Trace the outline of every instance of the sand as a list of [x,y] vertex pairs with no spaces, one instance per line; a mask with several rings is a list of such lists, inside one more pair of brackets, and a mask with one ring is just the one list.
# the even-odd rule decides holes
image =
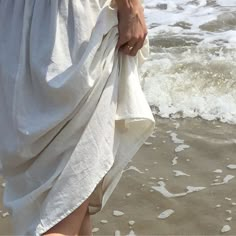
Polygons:
[[[157,118],[157,123],[155,132],[147,141],[129,164],[112,196],[103,210],[92,218],[94,231],[93,235],[236,235],[236,193],[235,189],[236,179],[236,129],[234,125],[225,124],[215,121],[205,121],[201,119],[180,119],[174,120]],[[0,217],[0,235],[11,234],[10,227],[10,216]],[[6,211],[0,206],[1,214]],[[4,187],[0,187],[1,194]]]
[[3,185],[2,187],[3,181],[2,177],[1,179],[0,177],[0,235],[11,235],[10,218],[10,216],[7,216],[6,209],[3,208],[2,203]]

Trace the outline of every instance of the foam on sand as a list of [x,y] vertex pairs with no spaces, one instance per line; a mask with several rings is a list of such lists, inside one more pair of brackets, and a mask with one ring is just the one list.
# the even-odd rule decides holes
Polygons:
[[132,230],[131,230],[128,235],[125,236],[136,236],[135,232]]
[[139,173],[144,174],[144,172],[140,171],[137,167],[133,166],[129,166],[128,168],[123,171],[124,172],[131,170],[133,170]]
[[92,230],[92,234],[93,233],[97,232],[101,229],[97,228],[93,228]]
[[10,215],[10,213],[9,212],[5,212],[3,213],[2,214],[3,219],[4,218]]
[[178,177],[179,176],[191,176],[179,170],[173,170],[174,173],[176,174],[174,175]]
[[217,183],[213,183],[210,185],[220,185],[228,183],[228,182],[234,178],[236,177],[232,175],[227,175],[223,180],[223,182]]
[[232,199],[228,197],[225,197],[225,200],[231,201]]
[[127,223],[131,226],[133,226],[135,223],[135,221],[132,220]]
[[231,221],[232,219],[232,217],[228,217],[227,219],[226,217],[226,221]]
[[175,148],[175,152],[180,152],[184,150],[185,149],[190,148],[190,146],[185,144],[182,144],[180,145]]
[[178,144],[183,144],[184,142],[184,140],[177,138],[177,134],[173,132],[171,133],[170,134],[171,138],[173,142],[173,143]]
[[178,156],[174,157],[172,161],[172,165],[176,165],[177,163],[178,157],[176,157]]
[[114,234],[116,236],[120,236],[121,234],[119,230],[116,230]]
[[188,186],[186,187],[187,191],[186,192],[178,193],[172,193],[167,190],[165,186],[167,185],[162,181],[160,181],[158,182],[159,186],[152,186],[152,190],[153,189],[159,192],[164,196],[168,198],[179,197],[185,196],[190,193],[196,192],[206,189],[206,187],[198,187]]
[[173,209],[168,209],[159,214],[158,218],[161,219],[166,219],[167,218],[175,212]]
[[144,142],[144,145],[149,146],[153,144],[150,142]]
[[231,227],[228,225],[224,225],[221,230],[222,234],[223,233],[227,232],[231,230]]
[[124,212],[116,210],[113,211],[113,216],[123,216],[124,214]]
[[229,214],[232,214],[232,210],[227,210],[225,211]]
[[232,170],[236,169],[236,164],[230,164],[226,166],[228,167],[227,168],[231,169]]
[[105,224],[109,223],[108,222],[107,220],[101,220],[100,223]]

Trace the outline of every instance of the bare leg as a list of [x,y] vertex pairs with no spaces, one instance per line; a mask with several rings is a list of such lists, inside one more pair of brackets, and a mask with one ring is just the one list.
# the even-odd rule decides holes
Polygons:
[[81,205],[81,206],[74,211],[68,216],[50,229],[44,234],[42,235],[49,236],[77,236],[80,231],[80,230],[82,223],[87,211],[89,202],[88,199]]
[[88,209],[84,218],[79,232],[79,236],[85,235],[88,236],[92,236],[92,226],[90,216]]

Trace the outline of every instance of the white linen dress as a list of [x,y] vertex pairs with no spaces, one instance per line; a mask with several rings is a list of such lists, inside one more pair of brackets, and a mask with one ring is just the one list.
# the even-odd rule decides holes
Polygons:
[[90,201],[89,210],[90,214],[94,214],[102,209],[118,182],[126,165],[151,133],[154,127],[154,120],[149,106],[141,89],[138,68],[148,54],[148,40],[135,58],[118,52],[115,48],[118,39],[117,18],[117,11],[110,1],[102,0],[0,0],[0,147],[0,173],[4,178],[6,182],[3,199],[3,203],[11,212],[15,235],[41,235],[68,215],[77,208],[89,197]]

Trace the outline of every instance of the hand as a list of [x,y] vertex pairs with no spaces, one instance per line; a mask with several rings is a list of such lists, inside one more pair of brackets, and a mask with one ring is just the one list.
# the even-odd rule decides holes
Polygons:
[[118,24],[119,38],[116,47],[122,52],[127,55],[134,56],[137,54],[138,50],[142,48],[145,39],[147,34],[147,29],[144,17],[144,10],[140,2],[140,0],[116,0],[118,11]]

